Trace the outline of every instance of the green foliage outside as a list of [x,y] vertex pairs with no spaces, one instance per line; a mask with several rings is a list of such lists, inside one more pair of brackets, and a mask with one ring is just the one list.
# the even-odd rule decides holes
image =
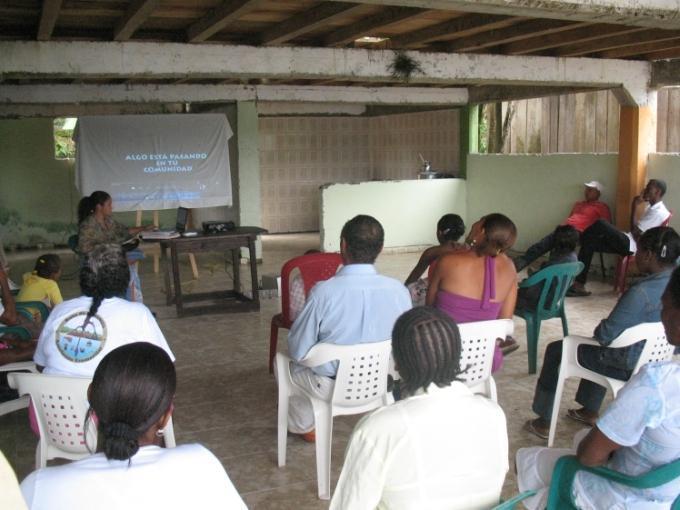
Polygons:
[[73,134],[73,129],[69,129],[65,126],[67,119],[65,118],[56,118],[54,121],[54,132],[55,154],[55,158],[60,159],[66,159],[75,158],[75,144],[72,138]]

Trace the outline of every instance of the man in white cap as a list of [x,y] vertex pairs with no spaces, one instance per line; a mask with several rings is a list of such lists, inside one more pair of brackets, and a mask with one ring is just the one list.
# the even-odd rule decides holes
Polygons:
[[[576,202],[573,206],[571,211],[568,217],[563,224],[572,226],[581,234],[596,221],[601,219],[610,222],[611,218],[609,207],[603,202],[599,200],[603,187],[601,183],[595,180],[584,183],[584,196],[585,200]],[[542,239],[528,248],[525,254],[514,259],[514,261],[517,271],[519,271],[549,251],[553,248],[553,233],[550,233]]]

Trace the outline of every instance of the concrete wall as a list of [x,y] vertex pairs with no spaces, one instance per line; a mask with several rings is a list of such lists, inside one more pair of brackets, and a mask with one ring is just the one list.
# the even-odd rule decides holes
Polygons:
[[264,117],[259,120],[262,209],[262,226],[273,233],[319,230],[319,214],[320,186],[329,183],[365,182],[370,180],[415,179],[421,166],[419,153],[433,164],[433,169],[455,174],[458,170],[459,146],[459,114],[457,110],[409,113],[368,117],[327,116],[323,117]]
[[427,245],[436,244],[436,223],[441,216],[447,213],[458,213],[466,222],[466,182],[461,179],[441,179],[437,180],[387,181],[366,182],[355,184],[331,184],[322,188],[321,199],[321,217],[322,221],[321,242],[324,251],[338,251],[341,230],[345,222],[358,214],[372,215],[381,222],[385,231],[385,247],[397,247],[413,245]]
[[531,244],[550,232],[567,217],[574,202],[583,198],[583,183],[590,180],[598,180],[606,187],[601,199],[613,207],[616,190],[617,154],[592,155],[586,154],[558,154],[552,155],[468,155],[467,206],[467,217],[470,223],[491,212],[504,213],[516,223],[519,235],[514,249],[524,250]]
[[649,158],[648,167],[648,177],[664,180],[668,185],[667,193],[664,198],[664,202],[667,207],[673,211],[674,215],[671,221],[671,226],[677,230],[680,230],[680,154],[651,154]]

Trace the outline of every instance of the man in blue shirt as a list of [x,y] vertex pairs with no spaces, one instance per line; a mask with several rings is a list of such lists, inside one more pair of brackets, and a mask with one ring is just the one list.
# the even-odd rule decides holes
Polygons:
[[[392,329],[397,318],[411,307],[410,293],[401,282],[377,273],[374,263],[382,249],[384,240],[384,231],[381,225],[375,218],[365,215],[358,215],[346,223],[342,229],[340,246],[344,267],[333,277],[316,285],[311,291],[304,308],[293,324],[288,339],[289,355],[295,360],[302,360],[311,348],[319,342],[326,342],[344,345],[384,341],[390,339]],[[312,368],[293,366],[291,370],[295,383],[317,394],[321,398],[328,399],[332,393],[337,369],[336,362]],[[289,432],[301,434],[308,441],[314,440],[314,420],[311,402],[305,397],[292,397],[289,404]]]
[[[625,330],[642,323],[660,321],[661,297],[667,285],[680,252],[680,237],[671,227],[655,227],[646,231],[639,239],[636,261],[639,271],[649,275],[633,285],[621,297],[612,311],[596,328],[593,336],[601,346],[580,346],[578,350],[578,361],[584,367],[606,376],[625,381],[629,379],[642,351],[643,343],[639,342],[624,348],[614,349],[606,347]],[[562,340],[548,344],[545,353],[541,373],[537,382],[532,409],[539,417],[526,423],[524,429],[542,438],[547,438],[561,361]],[[595,423],[606,392],[605,388],[590,381],[582,380],[575,398],[582,408],[569,410],[568,417],[589,424]]]

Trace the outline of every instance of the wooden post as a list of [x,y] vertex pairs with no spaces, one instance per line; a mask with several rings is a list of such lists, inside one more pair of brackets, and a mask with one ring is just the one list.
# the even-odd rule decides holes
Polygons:
[[618,171],[618,179],[616,199],[616,226],[624,231],[630,231],[630,212],[633,198],[641,192],[644,187],[646,179],[646,170],[649,153],[655,152],[656,146],[656,112],[655,105],[642,107],[626,106],[621,105],[620,110]]

